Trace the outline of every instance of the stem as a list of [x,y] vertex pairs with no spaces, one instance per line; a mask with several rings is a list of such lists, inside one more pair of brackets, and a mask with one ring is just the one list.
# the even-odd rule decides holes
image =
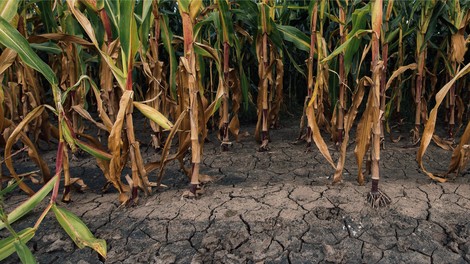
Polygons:
[[191,150],[192,151],[191,156],[193,167],[191,178],[191,184],[199,184],[199,167],[201,159],[201,146],[199,141],[198,128],[199,115],[198,110],[198,93],[196,69],[195,67],[196,61],[193,44],[193,25],[189,14],[183,12],[181,13],[183,25],[184,49],[185,57],[190,65],[188,74],[189,76],[188,80],[189,96],[189,114],[190,128]]
[[[230,47],[228,42],[223,42],[224,52],[224,74],[223,89],[224,89],[222,101],[223,111],[221,122],[222,124],[220,134],[223,143],[228,143],[229,141],[228,125],[229,121],[229,107],[228,103],[229,99],[229,61]],[[222,144],[222,150],[227,150],[227,144]]]
[[36,222],[34,226],[35,229],[38,229],[39,225],[40,225],[47,214],[50,210],[53,204],[52,202],[48,204],[48,205],[42,213]]
[[380,106],[380,80],[382,76],[381,70],[379,64],[379,43],[381,30],[382,18],[382,7],[383,3],[382,0],[375,0],[372,15],[372,26],[374,31],[372,34],[372,63],[371,67],[373,73],[372,77],[373,83],[370,91],[373,93],[372,104],[373,118],[371,156],[372,156],[371,171],[372,179],[378,181],[380,177],[379,167],[380,155],[380,135],[381,131],[380,124],[380,116],[379,112]]
[[[455,84],[453,84],[450,89],[449,98],[449,113],[450,111],[449,120],[449,127],[448,134],[449,138],[453,138],[453,131],[455,124],[455,102],[456,98],[455,89]],[[452,62],[452,67],[455,73],[457,71],[456,62]]]
[[56,171],[55,175],[58,175],[58,179],[54,185],[53,190],[51,197],[51,203],[55,203],[56,200],[58,196],[58,192],[60,183],[60,176],[62,169],[63,161],[64,143],[62,135],[60,135],[60,139],[62,139],[59,141],[58,148],[56,158]]
[[70,192],[71,188],[70,183],[70,173],[69,160],[68,151],[66,147],[64,147],[64,156],[63,161],[64,181],[64,188],[62,201],[65,202],[70,202]]
[[[344,55],[342,52],[339,56],[339,77],[340,81],[339,88],[339,105],[338,110],[337,121],[338,135],[337,142],[341,145],[343,139],[344,121],[345,97],[345,88],[346,80],[344,64]],[[345,43],[345,38],[344,25],[342,24],[346,22],[345,12],[342,6],[340,6],[339,18],[342,23],[339,24],[340,32],[341,44]]]
[[[421,51],[419,51],[418,64],[418,70],[416,78],[415,105],[416,105],[415,122],[415,130],[419,133],[421,122],[421,103],[423,83],[423,76],[425,64],[425,53],[426,48],[425,48]],[[421,34],[423,33],[418,33],[420,34],[422,39],[424,39],[424,35]],[[420,48],[418,45],[418,49]]]
[[[385,89],[386,83],[386,77],[388,58],[388,47],[389,47],[388,43],[384,43],[382,51],[383,69],[382,74],[380,82],[380,109],[382,113],[385,113],[386,101],[386,93]],[[381,132],[380,136],[382,140],[384,137],[384,127],[385,115],[383,114],[380,121]],[[386,27],[388,30],[388,22],[386,22]]]

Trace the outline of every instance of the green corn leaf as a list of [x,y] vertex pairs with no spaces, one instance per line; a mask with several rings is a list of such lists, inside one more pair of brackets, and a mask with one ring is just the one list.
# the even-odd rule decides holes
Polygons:
[[80,140],[75,138],[74,141],[75,144],[81,149],[87,152],[93,156],[100,159],[108,161],[111,160],[112,156],[112,155],[102,150],[95,147]]
[[346,48],[344,54],[344,64],[346,76],[349,73],[352,65],[353,58],[358,51],[360,46],[361,40],[354,37],[359,30],[363,30],[367,28],[367,19],[370,12],[370,3],[361,8],[354,11],[352,15],[352,28],[346,38],[351,41]]
[[18,7],[18,3],[21,1],[7,1],[4,0],[0,1],[0,17],[4,18],[7,22],[10,22],[14,17],[17,13]]
[[385,42],[388,43],[392,42],[398,34],[400,29],[401,28],[396,28],[396,29],[387,34]]
[[219,28],[220,26],[218,11],[214,11],[208,15],[201,21],[199,21],[196,25],[195,24],[193,29],[194,39],[200,39],[202,33],[202,28],[209,25],[214,24],[216,28]]
[[337,48],[327,57],[322,60],[322,62],[326,62],[332,59],[338,55],[346,49],[349,45],[353,44],[353,40],[357,38],[359,38],[366,34],[374,32],[371,30],[358,30],[355,35],[344,42],[344,43]]
[[29,44],[23,36],[4,19],[0,16],[0,43],[9,48],[17,52],[20,57],[23,61],[25,63],[32,68],[44,75],[45,78],[53,85],[57,85],[58,83],[56,76],[50,67],[43,61],[39,57],[31,48]]
[[[0,261],[6,258],[12,254],[16,251],[16,244],[18,240],[13,236],[10,236],[1,240],[0,241]],[[37,229],[29,227],[17,233],[17,235],[23,244],[27,243],[35,234],[36,230]]]
[[194,47],[195,53],[204,57],[210,58],[214,60],[217,65],[217,68],[220,68],[220,59],[217,50],[216,50],[210,46],[198,42],[194,42]]
[[173,125],[165,116],[155,109],[154,108],[142,103],[137,102],[133,102],[133,105],[145,116],[160,126],[165,129],[170,129],[174,126]]
[[[286,52],[290,61],[294,67],[302,76],[306,77],[304,70],[301,67],[295,60],[293,57],[293,56],[290,51],[289,51],[285,45],[284,44],[284,49]],[[318,57],[317,56],[315,53],[314,58]]]
[[[46,196],[52,189],[58,177],[56,174],[52,179],[48,182],[37,192],[27,200],[17,207],[11,212],[8,215],[8,223],[11,224],[35,208]],[[2,222],[0,222],[0,230],[4,228],[5,224]]]
[[136,22],[134,16],[134,10],[135,0],[125,0],[120,2],[119,35],[122,51],[123,49],[125,63],[123,63],[124,73],[128,73],[128,70],[132,68],[134,57],[139,47],[138,33],[137,28]]
[[15,240],[14,242],[14,246],[17,254],[23,264],[32,264],[36,263],[36,260],[33,255],[29,248],[28,248],[24,242],[20,239],[21,240]]
[[191,1],[192,0],[177,0],[178,6],[178,7],[182,12],[189,13],[189,8]]
[[[91,22],[88,19],[80,10],[75,7],[76,0],[66,0],[70,11],[71,11],[82,27],[87,34],[90,39],[95,46],[97,50],[101,53],[102,57],[106,62],[112,71],[114,76],[118,82],[121,88],[125,88],[127,73],[125,74],[118,68],[116,66],[113,58],[101,50],[97,39],[96,34]],[[111,15],[115,14],[108,15],[113,19]]]
[[160,17],[161,31],[161,37],[163,41],[164,46],[169,55],[170,69],[170,78],[169,83],[170,81],[170,86],[173,98],[177,99],[176,98],[176,74],[178,66],[174,49],[172,44],[173,38],[173,34],[169,26],[168,16],[166,15],[161,15]]
[[218,0],[217,2],[219,9],[219,14],[221,18],[220,21],[221,21],[223,36],[223,41],[229,43],[230,47],[231,46],[233,45],[232,40],[234,36],[234,31],[230,12],[229,7],[226,0]]
[[10,184],[6,187],[4,189],[0,190],[0,197],[4,196],[8,193],[13,191],[19,184],[24,179],[20,179],[20,181],[15,181],[14,183]]
[[58,55],[62,53],[63,51],[57,44],[50,42],[47,42],[43,43],[39,43],[41,44],[33,43],[30,44],[31,48],[36,49],[34,50],[43,51],[52,54]]
[[144,53],[146,53],[148,49],[148,42],[149,40],[148,35],[150,31],[151,23],[151,19],[153,16],[151,11],[152,7],[152,1],[150,0],[144,0],[139,4],[140,10],[139,9],[141,16],[137,16],[137,13],[136,16],[142,21],[138,22],[140,23],[139,28],[139,38],[141,42]]
[[277,29],[281,32],[284,39],[285,40],[293,43],[297,48],[307,52],[311,51],[310,50],[310,40],[308,36],[304,33],[298,29],[292,26],[282,25],[276,25]]
[[106,259],[107,251],[106,241],[102,239],[95,238],[91,232],[85,224],[76,215],[69,211],[63,208],[59,207],[55,204],[53,204],[52,209],[59,223],[66,232],[79,248],[90,247]]
[[119,4],[117,1],[113,0],[105,0],[104,2],[106,11],[107,13],[109,18],[114,26],[115,30],[119,28],[119,22],[118,9],[119,11],[118,4]]
[[[40,1],[36,3],[40,12],[41,20],[46,28],[46,32],[50,33],[55,32],[57,28],[57,24],[53,14],[52,7],[53,2],[51,1]],[[16,1],[6,1],[9,2],[18,2]]]

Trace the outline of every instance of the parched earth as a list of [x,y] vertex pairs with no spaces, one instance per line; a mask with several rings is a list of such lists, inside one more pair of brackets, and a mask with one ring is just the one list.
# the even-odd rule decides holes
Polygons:
[[[73,193],[73,203],[61,205],[79,216],[89,227],[96,237],[106,239],[108,246],[107,263],[470,263],[470,186],[468,170],[454,180],[442,184],[433,182],[419,171],[415,158],[416,148],[406,148],[407,142],[388,143],[382,153],[380,187],[392,198],[392,205],[374,210],[364,201],[371,185],[359,186],[356,182],[357,169],[353,152],[354,146],[350,146],[343,184],[330,185],[333,169],[316,150],[306,154],[304,144],[293,144],[298,131],[294,125],[272,132],[271,150],[263,153],[257,152],[257,145],[251,136],[242,137],[228,152],[222,152],[214,135],[209,136],[212,142],[206,143],[202,172],[215,177],[215,181],[205,186],[203,194],[196,200],[181,199],[182,194],[189,184],[174,162],[169,164],[163,183],[169,186],[147,197],[141,196],[138,206],[130,207],[119,206],[116,192],[100,193],[104,180],[93,159],[82,157],[71,163],[73,176],[83,178],[90,187],[85,193]],[[39,263],[102,263],[96,253],[88,248],[78,250],[50,213],[40,227],[35,237],[28,243]],[[426,163],[432,171],[444,171],[452,154],[431,145],[426,156]],[[14,225],[16,230],[33,225],[45,206],[45,201],[40,207]],[[16,206],[25,196],[17,192],[5,200],[9,208]],[[156,160],[158,155],[150,149],[144,152],[147,160]],[[4,263],[19,263],[17,256],[10,256]],[[44,155],[54,165],[53,152]],[[8,234],[2,229],[0,237]],[[154,180],[155,172],[149,176]],[[331,152],[336,152],[331,144]]]

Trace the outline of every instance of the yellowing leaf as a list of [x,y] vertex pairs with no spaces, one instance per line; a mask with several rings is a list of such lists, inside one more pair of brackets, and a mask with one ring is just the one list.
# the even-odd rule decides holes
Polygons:
[[[12,254],[16,251],[15,243],[19,242],[15,237],[11,236],[0,240],[0,261],[6,258]],[[24,243],[28,242],[34,235],[36,231],[36,229],[34,228],[28,227],[17,234],[21,242]]]
[[88,228],[76,215],[69,211],[63,208],[59,207],[55,204],[52,204],[52,209],[59,223],[66,232],[79,248],[90,247],[98,253],[103,257],[106,258],[107,252],[107,248],[106,241],[102,239],[95,238]]
[[168,130],[172,128],[173,124],[162,114],[154,108],[145,104],[137,102],[133,102],[134,106],[145,116],[163,128]]
[[[57,175],[56,175],[48,182],[37,192],[31,197],[13,210],[12,212],[8,213],[8,223],[13,223],[20,218],[25,215],[33,209],[35,208],[38,203],[42,201],[45,197],[52,189],[57,180]],[[2,222],[0,222],[0,230],[4,228],[5,226],[6,225]]]

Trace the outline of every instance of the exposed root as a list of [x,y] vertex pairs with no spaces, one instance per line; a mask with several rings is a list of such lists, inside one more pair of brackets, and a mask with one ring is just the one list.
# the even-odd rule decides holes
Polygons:
[[384,207],[390,204],[391,203],[391,199],[387,194],[383,192],[380,189],[376,192],[369,192],[367,196],[367,202],[371,204],[372,208],[375,208]]

